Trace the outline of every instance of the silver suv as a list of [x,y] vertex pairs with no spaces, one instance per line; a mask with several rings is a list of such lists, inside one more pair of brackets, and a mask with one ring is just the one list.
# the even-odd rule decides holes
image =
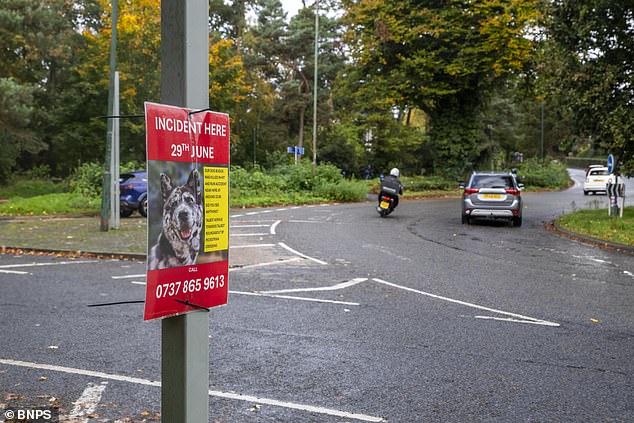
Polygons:
[[521,190],[525,185],[518,183],[514,174],[503,172],[473,172],[467,185],[461,184],[461,188],[464,188],[462,207],[462,223],[470,224],[472,220],[477,218],[488,219],[503,219],[508,220],[516,227],[522,225],[522,205]]

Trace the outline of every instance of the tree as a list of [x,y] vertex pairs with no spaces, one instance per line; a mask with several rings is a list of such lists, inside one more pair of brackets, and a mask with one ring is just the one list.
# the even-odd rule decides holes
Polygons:
[[358,65],[369,88],[385,93],[384,100],[400,111],[415,107],[426,112],[430,118],[430,136],[438,171],[456,174],[463,173],[465,166],[471,166],[481,153],[479,110],[485,104],[489,90],[509,75],[522,70],[532,48],[532,42],[524,36],[526,28],[538,18],[537,0],[487,0],[476,2],[452,0],[438,2],[370,0],[353,1],[344,0],[349,39]]
[[555,0],[550,5],[546,26],[548,38],[546,44],[548,58],[557,57],[559,66],[554,68],[545,64],[543,68],[547,92],[572,110],[576,135],[582,139],[589,140],[593,145],[613,154],[622,161],[622,173],[634,176],[634,73],[634,5],[631,1],[613,0]]
[[[19,154],[22,158],[23,166],[29,167],[38,161],[51,163],[50,151],[54,137],[68,122],[57,113],[64,105],[61,94],[70,85],[69,72],[83,46],[83,40],[79,31],[79,27],[90,27],[94,21],[95,2],[90,0],[77,1],[49,0],[42,1],[28,0],[5,0],[0,13],[0,44],[2,51],[0,58],[0,75],[5,78],[3,94],[7,113],[4,117],[13,116],[13,131],[4,131],[2,142],[9,143],[8,135],[12,137],[10,143],[18,143],[11,148],[18,153],[6,156],[2,162],[10,169],[14,167]],[[15,115],[10,110],[30,111],[21,117],[22,122],[15,122]],[[17,136],[15,129],[28,121],[28,133],[21,131],[21,135]]]

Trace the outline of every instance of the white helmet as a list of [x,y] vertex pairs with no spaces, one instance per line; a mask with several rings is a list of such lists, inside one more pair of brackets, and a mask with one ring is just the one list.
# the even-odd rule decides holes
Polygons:
[[390,171],[390,175],[398,178],[399,176],[400,178],[400,172],[398,168],[392,168]]

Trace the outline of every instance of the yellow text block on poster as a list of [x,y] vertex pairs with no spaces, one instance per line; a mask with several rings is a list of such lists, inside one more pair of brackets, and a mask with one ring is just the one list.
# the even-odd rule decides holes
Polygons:
[[228,250],[229,246],[229,169],[225,167],[204,167],[204,209],[205,213],[204,234],[204,252],[211,252],[215,251]]

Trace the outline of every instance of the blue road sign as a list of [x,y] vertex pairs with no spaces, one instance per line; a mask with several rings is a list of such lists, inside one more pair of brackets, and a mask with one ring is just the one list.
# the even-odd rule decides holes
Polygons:
[[287,153],[289,154],[293,154],[304,155],[304,148],[302,147],[291,146],[287,147]]
[[608,171],[611,175],[613,173],[615,164],[614,156],[611,154],[609,154],[608,156],[607,163]]

